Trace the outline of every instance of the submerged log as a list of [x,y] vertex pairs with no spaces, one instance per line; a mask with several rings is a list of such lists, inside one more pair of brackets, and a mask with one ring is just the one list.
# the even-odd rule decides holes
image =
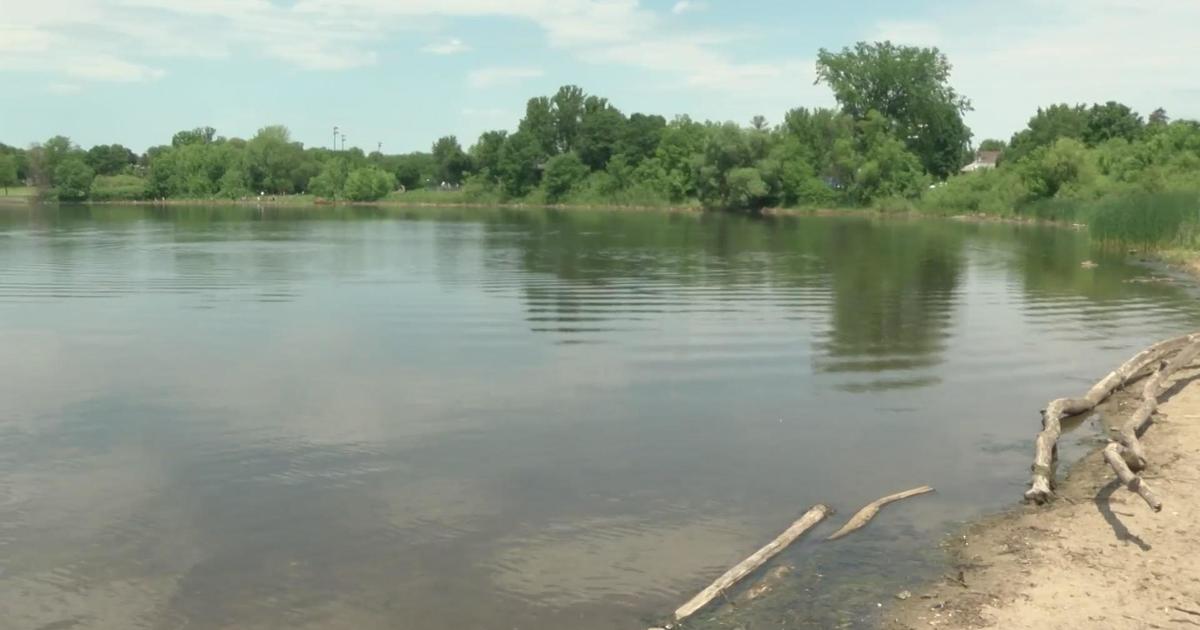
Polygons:
[[831,541],[841,538],[865,526],[879,511],[881,507],[893,502],[928,493],[933,492],[934,488],[927,486],[922,486],[917,488],[886,496],[872,502],[860,509],[849,521],[825,540]]
[[675,611],[674,616],[677,622],[685,619],[703,608],[727,590],[781,552],[827,516],[830,512],[828,506],[816,504],[779,536],[747,558],[730,569],[697,595]]
[[1043,412],[1043,430],[1039,433],[1035,442],[1035,454],[1030,487],[1025,493],[1025,499],[1039,503],[1046,503],[1053,496],[1054,468],[1057,455],[1057,442],[1061,434],[1061,421],[1068,417],[1090,411],[1106,399],[1117,389],[1123,386],[1150,366],[1160,362],[1163,358],[1200,339],[1200,334],[1193,334],[1162,341],[1140,352],[1098,382],[1081,398],[1063,398],[1052,401]]

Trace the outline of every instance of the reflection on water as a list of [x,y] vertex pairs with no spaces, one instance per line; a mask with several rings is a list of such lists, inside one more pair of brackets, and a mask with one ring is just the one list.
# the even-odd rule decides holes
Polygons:
[[[940,493],[892,508],[866,534],[828,545],[807,539],[785,555],[797,568],[788,588],[754,613],[756,623],[816,628],[868,618],[875,603],[936,566],[927,552],[953,522],[1008,503],[1020,493],[1039,407],[1050,397],[1077,389],[1151,339],[1196,326],[1200,308],[1173,284],[1132,282],[1150,273],[1092,248],[1078,232],[1029,227],[812,218],[753,221],[741,217],[646,213],[105,207],[0,213],[0,628],[636,628],[674,608],[727,567],[770,539],[813,502],[829,502],[844,515],[882,494],[930,482]],[[715,627],[743,623],[739,613],[709,620]]]

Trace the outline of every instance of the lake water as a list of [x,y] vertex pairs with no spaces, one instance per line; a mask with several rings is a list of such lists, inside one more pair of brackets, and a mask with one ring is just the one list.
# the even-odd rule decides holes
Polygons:
[[[868,529],[833,544],[809,537],[782,556],[797,568],[783,594],[753,615],[811,628],[868,623],[877,603],[939,569],[936,543],[959,522],[1016,502],[1026,481],[1039,410],[1050,397],[1077,393],[1148,342],[1200,326],[1200,305],[1185,288],[1092,247],[1082,233],[1053,228],[835,218],[759,220],[723,215],[558,211],[100,207],[0,211],[0,628],[470,629],[646,628],[776,534],[813,503],[825,501],[840,512],[816,533],[827,534],[867,500],[925,483],[939,492],[887,508]],[[1067,437],[1067,456],[1080,453],[1094,432],[1082,429]],[[737,612],[709,620],[715,626],[737,624]]]

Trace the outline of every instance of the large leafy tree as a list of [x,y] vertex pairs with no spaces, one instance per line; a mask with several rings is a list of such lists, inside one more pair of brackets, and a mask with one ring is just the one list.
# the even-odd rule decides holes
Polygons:
[[317,196],[329,198],[337,198],[343,195],[349,173],[349,167],[347,161],[339,156],[327,161],[323,164],[319,173],[311,179],[308,185],[308,191]]
[[603,170],[616,151],[622,137],[625,125],[624,115],[617,109],[608,103],[607,99],[589,95],[584,104],[584,111],[575,145],[580,158],[591,170]]
[[71,157],[82,157],[83,152],[67,137],[57,134],[41,144],[34,144],[29,151],[29,177],[34,185],[41,187],[47,187],[56,185],[56,179],[57,168],[62,162]]
[[511,197],[522,197],[538,185],[545,157],[538,139],[533,133],[522,130],[508,136],[500,150],[497,161],[497,174],[504,193]]
[[588,168],[573,151],[549,159],[546,164],[543,175],[543,184],[547,201],[554,203],[563,200],[584,181],[588,174]]
[[1137,139],[1141,134],[1145,126],[1142,117],[1126,105],[1113,101],[1109,101],[1104,104],[1094,104],[1088,113],[1086,127],[1084,133],[1084,141],[1092,147],[1111,139],[1118,138],[1130,141]]
[[215,141],[216,135],[216,131],[213,127],[198,127],[191,130],[185,130],[177,132],[172,139],[172,146],[179,147],[194,144],[209,144]]
[[54,177],[56,184],[55,188],[58,199],[65,201],[81,201],[88,198],[95,175],[94,171],[78,156],[70,156],[62,161],[56,168]]
[[97,145],[88,150],[84,160],[99,175],[114,175],[122,173],[137,163],[137,156],[129,149],[119,144]]
[[564,153],[577,149],[580,133],[580,128],[583,123],[585,114],[585,102],[588,98],[580,87],[572,85],[561,86],[551,100],[556,142],[555,146],[556,152]]
[[469,153],[477,172],[482,174],[492,182],[496,178],[501,150],[508,135],[507,131],[501,130],[483,132],[475,145],[470,148]]
[[542,156],[546,157],[558,154],[558,124],[551,99],[544,97],[534,97],[527,102],[525,117],[519,122],[518,131],[523,132],[533,139]]
[[344,187],[346,197],[353,201],[373,201],[384,198],[395,186],[395,178],[390,174],[375,166],[369,166],[351,171],[347,176]]
[[628,118],[621,133],[621,137],[615,149],[616,153],[624,156],[629,163],[635,166],[643,160],[653,157],[661,141],[667,122],[662,116],[633,113]]
[[862,121],[870,111],[879,111],[895,128],[895,133],[920,160],[926,170],[939,178],[955,173],[964,161],[971,135],[961,116],[971,109],[969,100],[957,93],[949,82],[951,66],[945,55],[936,48],[902,46],[887,41],[874,43],[862,42],[836,53],[822,48],[818,53],[817,80],[830,86],[843,111]]
[[1060,138],[1069,138],[1082,140],[1087,132],[1089,115],[1086,106],[1080,105],[1055,104],[1045,108],[1039,108],[1034,116],[1029,119],[1026,129],[1020,131],[1012,137],[1006,155],[1006,160],[1016,162],[1040,147],[1047,147]]
[[436,168],[435,177],[439,183],[443,182],[456,185],[461,183],[465,174],[471,170],[471,159],[463,150],[456,137],[452,135],[441,138],[434,143],[431,150]]
[[7,196],[9,186],[15,186],[18,182],[17,159],[12,155],[4,154],[0,154],[0,187],[3,187]]
[[246,145],[247,165],[252,185],[261,192],[286,194],[293,192],[297,187],[296,176],[303,160],[303,150],[300,144],[291,141],[289,130],[281,124],[262,128]]

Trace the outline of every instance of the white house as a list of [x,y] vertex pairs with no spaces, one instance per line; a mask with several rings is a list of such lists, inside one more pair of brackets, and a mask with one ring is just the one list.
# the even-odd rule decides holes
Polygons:
[[1000,151],[978,151],[975,160],[961,169],[961,172],[966,173],[975,171],[995,168],[1001,153]]

